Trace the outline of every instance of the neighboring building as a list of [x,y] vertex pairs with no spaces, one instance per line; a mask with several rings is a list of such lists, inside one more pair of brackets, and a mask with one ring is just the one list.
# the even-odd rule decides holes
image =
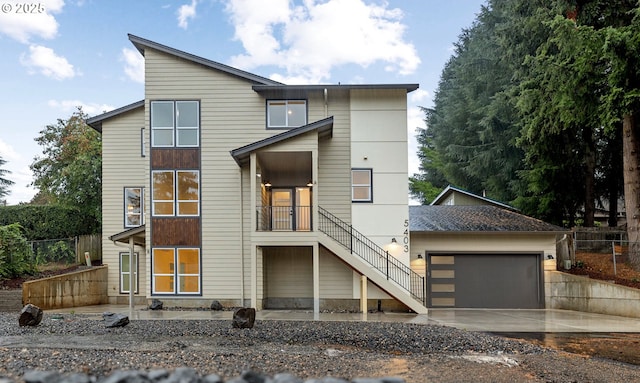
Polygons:
[[145,59],[145,99],[88,120],[88,124],[103,134],[103,263],[109,265],[108,295],[110,303],[125,304],[132,298],[138,304],[146,304],[155,297],[169,306],[205,306],[215,299],[226,305],[262,308],[366,309],[367,300],[384,308],[426,313],[424,278],[410,270],[407,139],[407,93],[417,90],[418,84],[344,85],[287,85],[135,36],[128,37]]

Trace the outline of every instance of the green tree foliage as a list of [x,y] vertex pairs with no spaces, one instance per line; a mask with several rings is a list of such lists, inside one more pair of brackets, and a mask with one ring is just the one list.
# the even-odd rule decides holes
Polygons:
[[5,226],[0,226],[0,277],[5,278],[11,278],[27,274],[34,274],[37,270],[32,255],[31,249],[23,233],[22,227],[18,224],[12,224]]
[[[637,108],[639,96],[638,83],[640,43],[635,15],[638,8],[637,0],[579,0],[489,0],[472,27],[461,35],[454,55],[444,68],[432,109],[425,109],[427,128],[419,132],[421,173],[411,178],[411,192],[418,196],[430,186],[439,188],[452,184],[477,193],[484,192],[491,198],[514,204],[524,212],[554,223],[573,225],[582,211],[585,224],[592,225],[596,200],[607,200],[615,207],[621,188],[621,153],[624,141],[620,129]],[[640,180],[633,194],[639,195]],[[640,145],[633,151],[640,154]],[[634,165],[625,168],[640,168]]]
[[14,182],[5,177],[12,173],[8,170],[3,168],[7,161],[0,156],[0,199],[8,195],[10,186],[14,184]]
[[43,149],[43,156],[36,158],[30,167],[34,174],[33,184],[45,195],[56,203],[66,207],[74,207],[79,209],[86,220],[101,222],[101,135],[84,123],[88,116],[79,108],[67,120],[59,119],[56,124],[46,126],[35,140]]
[[29,241],[38,240],[68,238],[74,237],[80,235],[99,233],[99,222],[93,220],[89,220],[82,214],[81,210],[75,207],[65,207],[58,205],[15,205],[11,206],[0,207],[0,225],[9,225],[14,223],[18,223],[24,232],[24,234]]

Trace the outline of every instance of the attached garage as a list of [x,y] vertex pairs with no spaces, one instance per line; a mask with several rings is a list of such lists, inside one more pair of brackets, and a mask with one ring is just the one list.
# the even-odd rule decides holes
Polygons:
[[556,244],[567,230],[524,215],[503,207],[486,205],[454,206],[429,205],[425,206],[410,206],[411,267],[416,272],[426,277],[427,306],[431,308],[489,308],[512,309],[537,309],[545,307],[545,283],[544,270],[556,270]]

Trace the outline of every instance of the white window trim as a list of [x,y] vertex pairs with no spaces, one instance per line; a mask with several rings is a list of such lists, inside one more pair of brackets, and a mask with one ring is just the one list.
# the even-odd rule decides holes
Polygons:
[[[172,170],[153,170],[151,177],[151,184],[152,186],[151,195],[152,215],[155,217],[164,217],[175,216],[176,210],[176,172]],[[158,200],[154,199],[155,192],[154,187],[154,173],[172,173],[173,179],[173,186],[174,198],[170,200]],[[173,209],[171,214],[157,214],[155,210],[156,203],[166,203],[170,201],[173,205]]]
[[[201,249],[188,247],[182,248],[159,247],[152,250],[152,255],[156,249],[163,250],[173,250],[173,257],[174,264],[173,273],[155,273],[155,258],[151,261],[152,267],[151,279],[152,281],[152,295],[164,295],[162,296],[174,295],[189,296],[202,294],[202,258]],[[179,273],[178,267],[176,267],[178,259],[178,250],[182,249],[191,250],[198,250],[198,256],[200,274],[193,274]],[[198,276],[198,292],[185,292],[179,291],[179,276]],[[156,277],[163,277],[165,276],[173,278],[172,292],[157,291],[155,281]]]
[[[363,203],[369,203],[373,202],[373,170],[370,168],[351,168],[351,177],[352,181],[351,188],[351,192],[352,202]],[[369,184],[357,184],[353,183],[353,171],[367,171],[369,175]],[[355,198],[353,189],[357,187],[367,187],[369,190],[369,198],[365,199],[359,199]]]
[[301,99],[288,99],[286,100],[272,99],[267,101],[267,129],[288,129],[292,128],[299,127],[298,125],[294,126],[289,125],[288,115],[285,113],[286,120],[285,125],[271,125],[270,122],[271,118],[270,117],[271,108],[270,107],[272,102],[285,103],[285,109],[288,109],[289,102],[303,102],[305,109],[305,120],[304,124],[299,126],[303,126],[308,123],[308,119],[307,100]]
[[[124,187],[124,227],[129,228],[138,227],[144,225],[144,187]],[[128,213],[127,196],[127,191],[133,189],[140,189],[140,213]],[[128,219],[127,219],[130,214],[135,215],[139,215],[140,217],[139,222],[141,223],[138,225],[132,225],[128,224]]]
[[[124,284],[125,278],[128,282],[130,273],[122,271],[123,260],[122,259],[124,255],[129,255],[129,252],[119,252],[120,278],[120,293],[122,294],[129,293],[129,290],[124,288]],[[135,287],[134,294],[139,294],[139,282],[138,278],[139,276],[138,269],[138,265],[139,253],[134,251],[134,279]],[[129,265],[129,261],[127,261],[127,265]]]
[[[181,217],[192,216],[200,216],[200,194],[201,190],[200,179],[200,170],[176,170],[174,175],[175,191],[174,196],[175,194],[175,202],[174,211],[176,215]],[[178,185],[178,173],[185,172],[196,173],[196,177],[198,184],[198,200],[182,200],[178,199],[179,194]],[[180,203],[197,203],[197,214],[180,214],[180,209],[179,207]]]
[[[200,127],[201,123],[200,118],[200,100],[158,100],[156,101],[150,101],[151,107],[150,117],[151,137],[151,146],[158,148],[185,147],[200,147]],[[177,124],[178,115],[177,110],[177,102],[192,102],[196,103],[197,122],[198,126],[192,127],[178,127]],[[155,127],[153,124],[152,111],[154,103],[171,103],[173,107],[173,126],[163,126]],[[192,130],[196,130],[196,144],[185,145],[178,142],[178,132],[181,131]],[[171,144],[157,144],[155,141],[155,133],[153,132],[163,130],[171,131],[172,135]]]

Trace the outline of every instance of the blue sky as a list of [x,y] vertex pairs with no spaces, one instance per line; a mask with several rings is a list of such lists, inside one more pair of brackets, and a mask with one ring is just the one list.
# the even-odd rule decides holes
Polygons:
[[419,106],[429,107],[442,70],[462,29],[470,27],[485,0],[167,0],[46,0],[35,2],[0,0],[0,116],[0,156],[7,161],[3,168],[13,172],[6,177],[15,182],[7,199],[8,204],[28,202],[37,191],[27,185],[33,181],[29,166],[43,151],[34,140],[45,126],[67,118],[80,104],[90,116],[144,99],[142,58],[127,39],[128,33],[289,84],[312,83],[419,83],[420,89],[409,95],[409,174],[417,172],[415,127],[425,127]]

